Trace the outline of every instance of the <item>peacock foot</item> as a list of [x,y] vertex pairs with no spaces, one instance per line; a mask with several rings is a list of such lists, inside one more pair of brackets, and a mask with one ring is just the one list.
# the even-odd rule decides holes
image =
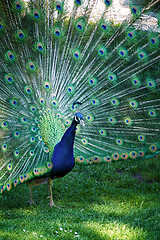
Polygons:
[[28,203],[30,205],[36,205],[34,201],[29,200]]
[[59,209],[61,208],[53,203],[55,202],[51,202],[48,204],[51,208],[53,207],[55,207]]

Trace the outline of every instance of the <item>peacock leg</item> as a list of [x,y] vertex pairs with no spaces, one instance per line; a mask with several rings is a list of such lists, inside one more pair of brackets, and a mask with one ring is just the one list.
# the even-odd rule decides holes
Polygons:
[[53,201],[53,197],[52,190],[53,180],[50,178],[48,178],[48,183],[49,195],[50,201],[49,206],[51,207],[55,206],[54,202]]
[[30,200],[28,202],[30,205],[35,204],[33,198],[33,184],[31,183],[27,183],[29,187],[30,195]]

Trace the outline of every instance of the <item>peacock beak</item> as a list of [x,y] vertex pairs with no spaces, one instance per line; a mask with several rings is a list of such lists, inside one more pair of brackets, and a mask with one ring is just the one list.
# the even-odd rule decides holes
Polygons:
[[85,126],[84,120],[80,120],[80,125]]

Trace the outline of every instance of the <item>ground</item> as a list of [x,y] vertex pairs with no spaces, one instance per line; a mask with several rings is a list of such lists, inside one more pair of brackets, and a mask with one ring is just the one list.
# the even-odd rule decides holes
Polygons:
[[45,185],[35,187],[34,196],[36,205],[32,206],[26,205],[30,195],[26,184],[19,185],[8,192],[4,192],[0,199],[0,240],[8,240],[12,239],[16,240],[41,239],[54,240],[52,239],[70,240],[74,239],[87,240],[115,240],[119,239],[132,240],[159,240],[160,220],[160,203],[158,198],[160,187],[160,172],[159,174],[160,164],[159,157],[155,157],[147,160],[131,160],[112,162],[112,163],[88,165],[83,166],[77,165],[72,172],[62,179],[55,180],[53,186],[54,198],[55,204],[62,208],[49,208],[47,196],[48,191]]

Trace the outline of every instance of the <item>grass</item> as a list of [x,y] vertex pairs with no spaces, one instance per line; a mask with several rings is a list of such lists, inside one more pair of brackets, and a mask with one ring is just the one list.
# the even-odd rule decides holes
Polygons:
[[34,197],[36,202],[36,206],[28,206],[27,203],[29,196],[28,188],[26,184],[22,184],[8,192],[3,193],[0,199],[0,240],[15,239],[13,240],[44,239],[50,240],[55,239],[70,240],[74,239],[87,240],[108,240],[112,239],[139,240],[159,240],[160,222],[160,217],[159,213],[160,207],[158,196],[160,188],[159,184],[160,178],[159,173],[160,165],[158,156],[154,158],[145,160],[128,160],[96,165],[89,165],[83,166],[77,165],[72,172],[62,179],[55,180],[53,188],[55,204],[59,205],[61,209],[49,207],[47,198],[48,191],[45,185],[34,187]]

